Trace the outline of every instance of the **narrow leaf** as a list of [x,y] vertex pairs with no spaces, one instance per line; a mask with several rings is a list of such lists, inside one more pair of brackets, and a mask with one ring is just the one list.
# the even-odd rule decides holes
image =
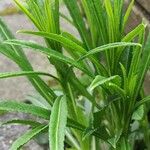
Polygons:
[[141,48],[141,44],[137,43],[125,42],[117,42],[115,43],[110,43],[96,48],[89,51],[89,53],[88,51],[86,55],[82,56],[79,60],[85,59],[87,57],[94,54],[108,50],[115,48],[121,47],[132,46],[140,46]]
[[95,88],[104,84],[107,82],[108,82],[119,77],[118,75],[114,76],[112,76],[108,78],[98,75],[98,77],[97,75],[93,81],[90,86],[90,90],[94,90]]
[[135,108],[137,108],[146,103],[149,103],[150,101],[150,96],[149,96],[145,97],[145,98],[141,100],[136,103]]
[[0,123],[0,126],[11,124],[15,124],[24,125],[30,125],[32,127],[36,127],[42,124],[40,123],[35,121],[29,120],[24,120],[16,119],[12,119],[14,120],[10,120],[5,122]]
[[59,79],[52,75],[48,73],[43,72],[29,71],[21,71],[19,72],[12,72],[4,73],[0,73],[0,79],[7,78],[15,77],[24,76],[31,76],[32,77],[33,76],[34,78],[34,75],[42,75],[51,77],[59,81]]
[[46,54],[47,56],[55,58],[55,59],[65,63],[68,64],[72,65],[72,66],[76,67],[84,72],[90,76],[92,76],[90,72],[84,68],[77,62],[70,58],[65,56],[60,53],[49,48],[44,47],[33,42],[28,42],[20,40],[8,40],[3,43],[17,45],[24,47],[28,47],[31,48],[36,51]]
[[41,125],[39,126],[28,132],[27,132],[15,141],[10,149],[11,150],[18,150],[20,148],[34,137],[41,132],[47,128],[49,126],[45,126]]
[[52,109],[51,117],[49,125],[49,135],[50,149],[55,150],[64,150],[64,144],[65,130],[67,122],[67,105],[66,98],[65,96],[63,97],[59,97],[56,99]]
[[27,104],[19,102],[11,101],[3,101],[1,102],[0,103],[0,110],[2,110],[12,112],[20,112],[27,113],[38,116],[38,117],[42,117],[43,118],[48,119],[50,114],[50,113],[51,112],[46,109],[32,105],[33,104]]

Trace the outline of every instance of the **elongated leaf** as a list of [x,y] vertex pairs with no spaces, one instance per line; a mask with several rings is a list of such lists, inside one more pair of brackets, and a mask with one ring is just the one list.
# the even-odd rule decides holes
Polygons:
[[135,120],[142,120],[142,119],[144,116],[144,105],[140,105],[134,112],[132,116],[132,119]]
[[67,122],[67,105],[66,98],[65,96],[63,97],[58,97],[55,101],[54,105],[53,105],[51,117],[49,125],[49,135],[50,149],[55,150],[64,150],[64,144],[65,130]]
[[38,29],[41,29],[41,27],[38,23],[37,21],[32,15],[23,5],[24,4],[21,4],[19,0],[14,0],[14,1],[22,11],[23,12],[28,16],[31,21],[35,24]]
[[48,76],[53,78],[59,81],[59,79],[52,75],[48,73],[43,72],[29,71],[23,71],[19,72],[12,72],[4,73],[0,73],[0,79],[7,78],[15,77],[22,76],[28,76],[41,75]]
[[115,136],[109,139],[108,140],[108,141],[112,146],[115,150],[117,145],[117,144],[122,134],[122,130],[121,130],[117,132]]
[[4,122],[0,123],[0,126],[4,125],[13,124],[26,125],[30,125],[32,127],[36,127],[43,124],[40,123],[35,121],[30,120],[26,120],[14,119],[15,120],[11,120]]
[[125,95],[125,91],[117,85],[113,83],[110,82],[109,85],[110,89],[112,89],[117,93],[123,98],[125,99],[126,98]]
[[[12,45],[0,44],[0,53],[1,53],[13,61],[19,66],[21,70],[26,71],[33,71],[33,69],[31,65],[25,55],[21,47],[19,46]],[[31,83],[38,92],[46,99],[49,104],[51,104],[53,103],[53,99],[55,99],[55,95],[51,89],[45,83],[41,78],[37,76],[33,78],[30,78],[28,75],[28,78]],[[15,38],[8,28],[4,22],[0,19],[0,34],[1,36],[0,41],[8,40],[9,39],[13,39]]]
[[92,82],[90,86],[90,90],[92,90],[96,88],[98,86],[100,86],[106,83],[107,82],[108,82],[119,77],[120,76],[115,75],[117,76],[114,76],[107,78],[99,75],[95,77],[95,78]]
[[76,52],[78,52],[82,54],[85,54],[86,50],[82,47],[71,40],[61,35],[59,35],[51,33],[41,32],[28,31],[20,30],[22,31],[18,31],[18,33],[23,33],[35,35],[47,38],[61,43],[62,44],[66,46],[64,47],[67,47],[75,51]]
[[51,106],[49,104],[39,93],[34,93],[36,94],[28,95],[26,96],[26,100],[31,102],[33,105],[41,107],[46,109],[51,110]]
[[[50,118],[50,116],[51,112],[46,109],[32,105],[33,104],[18,103],[20,102],[10,101],[2,101],[4,102],[0,102],[0,110],[4,110],[10,112],[20,112],[27,113],[35,115],[39,117],[41,117],[47,120],[51,119]],[[85,128],[85,127],[77,122],[72,120],[68,118],[67,125],[67,126],[80,130],[84,130]]]
[[122,42],[130,42],[137,36],[141,33],[141,30],[142,32],[145,28],[146,27],[145,24],[143,24],[143,23],[139,25],[133,30],[125,36],[122,40]]
[[75,26],[73,22],[69,17],[64,14],[60,12],[60,17],[67,21],[69,23],[73,26]]
[[[61,34],[62,36],[67,38],[68,39],[69,39],[78,45],[82,47],[84,47],[83,43],[73,35],[67,32],[62,32]],[[84,51],[85,51],[85,50],[84,49]]]
[[94,129],[90,128],[88,128],[84,131],[82,139],[85,140],[85,138],[89,137],[90,136],[96,131],[98,130],[98,128]]
[[115,42],[117,43],[112,43],[101,46],[91,50],[88,52],[87,53],[87,54],[81,57],[80,60],[84,59],[89,56],[94,54],[108,50],[115,48],[121,47],[132,46],[137,46],[141,47],[141,44],[137,43],[123,42]]
[[67,64],[71,64],[72,66],[76,67],[84,72],[90,76],[92,76],[90,72],[85,69],[78,63],[72,59],[69,58],[65,56],[60,53],[49,48],[47,48],[32,42],[28,42],[20,40],[9,40],[4,42],[7,44],[18,45],[19,45],[19,46],[32,48],[33,50],[41,52],[45,54],[50,57],[52,57],[58,60]]
[[76,150],[81,150],[79,143],[77,141],[71,132],[68,131],[70,130],[66,130],[66,136],[69,141],[71,144],[72,146],[73,144],[73,148],[74,146]]
[[143,99],[137,102],[135,108],[137,108],[146,103],[149,103],[150,101],[150,96],[148,96]]
[[39,117],[41,117],[45,119],[49,119],[50,113],[50,111],[46,109],[32,105],[33,104],[18,103],[20,102],[10,101],[4,101],[0,102],[0,110],[2,110],[12,112],[20,112],[27,113],[38,116]]
[[45,126],[41,125],[39,126],[28,132],[27,132],[15,141],[12,145],[10,149],[11,150],[18,150],[20,148],[34,137],[38,134],[44,130],[49,126],[47,125]]
[[144,79],[146,73],[148,69],[150,61],[150,34],[149,34],[147,39],[146,44],[143,51],[142,58],[139,64],[138,73],[138,77],[137,81],[138,81],[136,88],[135,95],[137,96],[139,92],[139,91],[142,86]]
[[134,3],[135,0],[132,0],[129,5],[124,17],[123,24],[123,31],[124,29],[129,17],[133,7]]
[[73,21],[83,41],[89,50],[90,46],[89,47],[90,43],[88,32],[86,28],[85,22],[84,21],[82,17],[82,15],[80,11],[79,7],[76,0],[64,0],[65,3],[69,11]]
[[71,128],[77,129],[81,131],[84,131],[86,127],[79,123],[73,120],[69,119],[67,121],[67,126]]
[[113,23],[115,23],[113,11],[112,7],[112,3],[111,0],[104,0],[104,2],[107,14],[108,18],[107,16],[108,20],[108,26],[107,26],[109,33],[109,42],[114,42],[115,41],[114,38],[115,36],[114,35],[115,29],[114,31],[115,24]]

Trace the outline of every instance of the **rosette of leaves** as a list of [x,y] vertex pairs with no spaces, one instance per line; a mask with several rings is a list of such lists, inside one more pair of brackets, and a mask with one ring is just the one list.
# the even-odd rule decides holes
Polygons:
[[[78,150],[91,150],[102,149],[106,147],[110,149],[128,150],[133,149],[139,134],[142,134],[142,138],[147,148],[150,148],[150,131],[147,116],[148,109],[147,105],[150,99],[144,95],[143,85],[144,79],[149,67],[150,53],[150,37],[148,36],[147,41],[144,39],[146,26],[143,22],[128,33],[125,32],[128,20],[134,4],[134,0],[130,2],[127,9],[124,8],[125,4],[124,0],[64,0],[64,5],[68,10],[69,15],[64,14],[60,10],[59,0],[27,0],[22,4],[21,0],[13,0],[21,10],[31,21],[35,26],[37,30],[22,30],[17,32],[20,33],[41,37],[45,40],[46,46],[41,45],[35,42],[18,40],[14,37],[2,20],[0,20],[0,52],[16,63],[21,68],[20,72],[1,73],[0,78],[6,78],[22,76],[26,76],[36,90],[42,97],[37,103],[28,104],[12,101],[4,101],[0,102],[0,111],[14,112],[14,111],[32,114],[46,120],[44,124],[37,121],[25,120],[12,120],[2,123],[3,125],[12,123],[31,126],[31,130],[27,132],[13,143],[11,149],[16,150],[20,148],[31,139],[42,133],[48,133],[49,137],[49,147],[53,150],[73,149]],[[32,66],[25,54],[23,48],[28,48],[38,53],[46,55],[49,61],[56,69],[57,75],[53,75],[46,72],[41,72],[33,70]],[[61,29],[60,18],[64,19],[74,28],[78,31],[79,37]],[[40,76],[47,76],[56,80],[59,91],[45,83]]]

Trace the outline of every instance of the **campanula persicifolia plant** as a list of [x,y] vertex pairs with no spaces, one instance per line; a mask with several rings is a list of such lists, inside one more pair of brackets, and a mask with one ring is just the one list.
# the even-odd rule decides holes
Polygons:
[[[35,30],[21,30],[17,32],[31,36],[35,36],[42,37],[47,45],[42,45],[35,42],[19,40],[16,39],[2,20],[0,20],[0,52],[16,63],[22,71],[18,72],[1,73],[0,78],[6,78],[22,76],[26,76],[36,90],[42,98],[37,100],[43,105],[33,103],[29,104],[14,101],[14,100],[0,101],[0,110],[10,112],[21,112],[34,115],[44,119],[44,123],[31,120],[9,120],[1,125],[13,123],[23,125],[30,125],[30,130],[16,140],[12,145],[11,150],[18,150],[31,139],[40,134],[47,132],[49,136],[49,146],[51,150],[62,150],[66,149],[75,150],[98,150],[103,149],[131,150],[135,149],[138,143],[142,141],[145,148],[150,149],[150,124],[147,116],[149,109],[150,96],[145,96],[144,92],[143,83],[150,64],[150,35],[146,38],[145,34],[146,26],[143,22],[137,26],[130,32],[126,34],[127,23],[135,1],[131,0],[126,8],[124,0],[64,0],[60,6],[60,0],[26,0],[22,2],[21,0],[13,0],[16,4],[25,15],[29,18],[36,28]],[[32,66],[25,54],[23,48],[28,48],[38,53],[46,55],[49,63],[53,65],[56,70],[57,74],[55,75],[45,72],[41,72],[33,70]],[[78,37],[66,30],[62,30],[60,22],[61,18],[66,20],[67,23],[78,31],[80,37]],[[60,90],[58,94],[55,87],[47,84],[40,76],[47,76],[55,80]],[[68,9],[68,14],[64,14],[59,10],[62,4]]]

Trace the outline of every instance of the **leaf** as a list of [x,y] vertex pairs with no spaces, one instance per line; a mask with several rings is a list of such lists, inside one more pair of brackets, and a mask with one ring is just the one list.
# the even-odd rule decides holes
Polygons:
[[[19,112],[28,113],[36,116],[41,117],[47,120],[51,119],[50,118],[50,114],[52,113],[48,110],[40,107],[35,106],[31,104],[19,103],[20,102],[10,101],[2,101],[4,102],[0,102],[0,110],[4,110],[10,112]],[[83,131],[85,128],[84,126],[77,122],[73,120],[68,118],[67,122],[67,126],[70,127]]]
[[137,36],[142,32],[140,31],[144,31],[146,26],[144,26],[146,25],[142,23],[139,25],[133,30],[125,36],[122,40],[122,42],[130,42]]
[[112,147],[116,149],[117,144],[121,136],[122,132],[122,130],[120,131],[118,131],[114,137],[109,139],[108,138],[108,142],[112,145]]
[[136,103],[135,108],[135,109],[146,103],[149,103],[150,101],[150,96],[148,96],[144,98]]
[[92,82],[89,88],[91,89],[89,90],[93,90],[98,86],[100,86],[106,83],[119,77],[118,75],[114,76],[112,76],[108,78],[98,75],[98,76],[95,77],[95,78]]
[[26,100],[31,102],[33,105],[41,107],[46,109],[51,110],[51,107],[48,103],[39,93],[36,93],[32,95],[27,95]]
[[64,0],[64,2],[68,9],[72,18],[74,25],[75,23],[76,28],[78,31],[83,41],[88,49],[91,48],[89,47],[90,43],[88,32],[86,28],[86,26],[81,14],[79,7],[76,0]]
[[49,121],[50,112],[49,110],[39,107],[35,106],[31,104],[27,104],[19,102],[11,101],[3,101],[1,102],[0,103],[0,110],[2,110],[12,112],[20,112],[27,113],[38,116],[39,117],[43,117],[41,118],[48,119]]
[[114,13],[113,12],[111,0],[104,0],[104,2],[107,14],[108,23],[107,27],[109,32],[109,42],[113,42],[114,40],[114,36],[115,38],[114,33],[115,35],[114,30],[115,26]]
[[[6,45],[0,43],[0,53],[1,53],[13,61],[18,65],[21,70],[26,71],[33,71],[33,69],[22,49],[20,46],[8,45],[4,44]],[[38,92],[46,99],[49,104],[52,104],[56,96],[55,95],[53,92],[41,78],[37,76],[33,78],[30,78],[28,75],[28,78],[31,83]],[[1,37],[0,41],[2,41],[2,42],[9,39],[14,39],[15,37],[13,35],[7,27],[5,23],[0,19],[0,37]]]
[[91,55],[101,52],[111,49],[120,47],[133,46],[137,46],[141,47],[141,44],[137,43],[125,42],[117,42],[115,43],[110,43],[96,48],[91,50],[88,52],[87,53],[87,54],[82,56],[79,60],[79,61],[82,60]]
[[134,3],[135,0],[133,0],[129,3],[131,4],[129,5],[124,17],[123,22],[123,31],[124,29],[129,17],[133,7]]
[[30,140],[38,134],[44,130],[48,127],[47,125],[45,126],[41,125],[39,126],[28,132],[27,132],[16,140],[12,145],[10,149],[11,150],[18,150],[20,148]]
[[77,62],[72,59],[69,58],[65,56],[60,53],[49,48],[44,47],[33,42],[28,42],[21,40],[8,40],[3,43],[17,45],[24,47],[28,47],[31,48],[36,51],[46,54],[47,56],[55,58],[55,59],[65,63],[68,64],[72,65],[72,66],[76,67],[84,72],[90,76],[92,76],[91,73],[84,68]]
[[149,66],[150,60],[150,35],[149,33],[144,49],[142,55],[141,61],[139,62],[138,71],[138,77],[137,82],[138,80],[135,93],[136,97],[137,96],[143,84],[144,78]]
[[117,85],[113,83],[110,82],[108,85],[110,89],[112,89],[117,93],[124,99],[126,98],[125,91]]
[[67,16],[60,12],[60,17],[67,21],[68,23],[74,26],[74,24],[72,20]]
[[144,116],[144,105],[140,105],[134,112],[132,116],[132,119],[135,120],[142,120],[142,119]]
[[37,21],[29,11],[18,1],[20,0],[14,0],[14,1],[17,5],[22,11],[23,12],[24,12],[35,25],[38,29],[41,29],[41,27]]
[[86,128],[84,132],[83,131],[82,140],[84,140],[88,137],[92,135],[94,132],[98,130],[98,128],[93,129],[89,127],[90,128]]
[[57,80],[58,82],[59,80],[59,79],[52,75],[48,73],[43,72],[29,71],[21,71],[19,72],[12,72],[4,73],[0,73],[0,79],[7,78],[15,77],[22,76],[31,76],[32,77],[33,76],[34,78],[34,75],[42,75],[51,77]]
[[81,46],[77,44],[73,41],[70,39],[68,39],[68,38],[61,35],[56,34],[52,33],[42,32],[36,32],[32,31],[20,30],[22,31],[18,31],[18,33],[24,33],[38,36],[46,38],[59,42],[65,46],[65,47],[70,48],[70,49],[75,51],[76,52],[80,52],[78,53],[85,54],[86,52],[86,50]]
[[74,148],[75,146],[75,150],[81,150],[80,146],[76,138],[73,136],[72,132],[71,132],[68,130],[66,130],[66,136],[67,138],[71,144],[71,146],[72,144]]
[[64,150],[64,146],[65,130],[67,122],[67,105],[66,98],[64,95],[63,97],[59,97],[56,99],[54,104],[52,110],[49,126],[49,135],[50,149],[55,150]]
[[84,131],[86,127],[79,123],[73,120],[68,118],[67,122],[67,126],[71,128],[78,129],[76,130]]
[[[75,43],[83,48],[84,48],[84,46],[82,42],[73,35],[67,32],[63,32],[60,34],[64,37],[65,37]],[[84,51],[85,51],[85,50],[84,49]]]
[[39,126],[40,125],[42,124],[40,123],[35,121],[29,120],[24,120],[16,119],[12,119],[14,120],[10,120],[5,122],[0,123],[0,127],[1,126],[9,124],[18,124],[25,125],[29,125],[34,128],[35,127]]

